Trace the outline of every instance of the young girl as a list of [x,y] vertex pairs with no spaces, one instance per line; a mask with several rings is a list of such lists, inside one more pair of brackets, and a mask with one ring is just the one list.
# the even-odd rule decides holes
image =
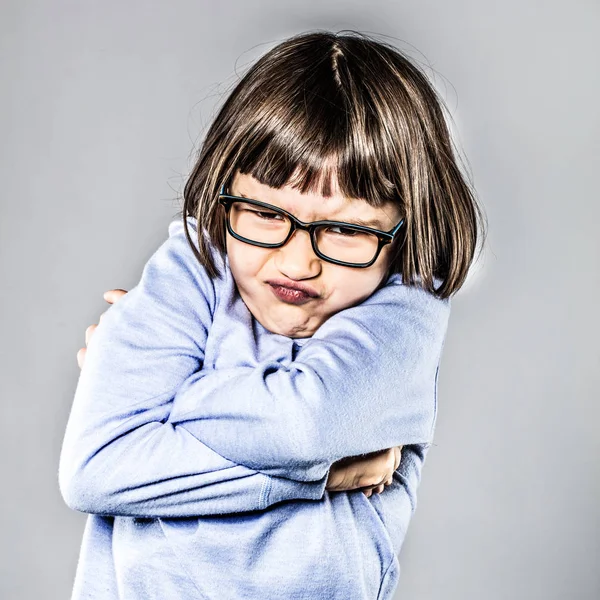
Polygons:
[[440,102],[424,74],[396,49],[355,33],[315,32],[292,37],[260,58],[231,93],[211,126],[184,191],[184,218],[169,225],[169,237],[146,263],[139,284],[111,306],[89,340],[63,444],[59,470],[60,489],[68,506],[88,514],[72,599],[369,599],[391,599],[399,579],[398,555],[416,504],[416,490],[435,426],[437,378],[452,296],[464,282],[477,244],[479,207],[458,168]]

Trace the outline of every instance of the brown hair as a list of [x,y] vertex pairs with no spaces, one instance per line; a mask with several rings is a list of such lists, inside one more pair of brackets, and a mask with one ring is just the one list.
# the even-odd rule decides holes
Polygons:
[[[183,215],[197,218],[198,250],[192,240],[184,218],[185,233],[197,257],[212,278],[219,276],[209,245],[217,249],[223,258],[226,252],[224,216],[218,198],[220,187],[238,171],[249,174],[268,187],[279,188],[288,184],[301,191],[331,195],[330,177],[335,175],[341,195],[361,199],[376,207],[390,201],[400,204],[405,223],[391,249],[389,274],[400,273],[405,284],[419,285],[443,299],[455,293],[464,283],[478,243],[478,222],[483,218],[472,188],[460,171],[443,111],[444,104],[422,70],[396,48],[355,31],[340,33],[320,31],[297,34],[274,47],[255,62],[229,95],[206,133],[197,161],[185,185]],[[435,289],[434,277],[443,282]]]

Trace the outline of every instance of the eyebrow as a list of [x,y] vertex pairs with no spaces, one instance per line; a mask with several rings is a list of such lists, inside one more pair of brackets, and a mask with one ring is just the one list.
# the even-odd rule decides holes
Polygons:
[[[377,218],[364,220],[358,217],[354,217],[349,219],[325,219],[328,220],[344,223],[359,225],[366,227],[374,228],[383,231],[387,231],[381,220]],[[242,192],[238,196],[246,199],[255,200],[255,199],[244,195]],[[280,207],[270,204],[276,208],[280,208],[280,210],[285,210]]]

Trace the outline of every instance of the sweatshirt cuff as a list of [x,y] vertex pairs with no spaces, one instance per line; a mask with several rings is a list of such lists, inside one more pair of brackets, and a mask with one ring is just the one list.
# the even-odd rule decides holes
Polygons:
[[278,502],[297,499],[318,500],[322,499],[325,492],[325,488],[329,474],[329,468],[321,480],[307,482],[288,479],[280,477],[270,476],[265,475],[266,479],[265,484],[265,492],[263,495],[262,509],[266,508]]

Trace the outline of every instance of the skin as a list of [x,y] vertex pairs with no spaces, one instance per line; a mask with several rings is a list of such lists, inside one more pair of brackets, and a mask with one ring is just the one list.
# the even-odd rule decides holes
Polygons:
[[[389,244],[384,247],[375,263],[367,268],[354,268],[337,265],[321,260],[313,251],[308,232],[297,230],[284,247],[277,248],[262,248],[239,241],[227,233],[226,245],[230,268],[240,295],[254,317],[269,331],[292,338],[310,337],[329,317],[366,299],[382,284],[389,262]],[[389,204],[376,208],[359,199],[344,198],[333,181],[333,194],[328,197],[311,193],[303,194],[289,186],[275,189],[262,184],[252,177],[238,172],[232,180],[229,191],[233,195],[259,200],[283,208],[305,223],[323,219],[350,221],[354,218],[379,220],[377,228],[386,231],[392,229],[402,217],[398,206]],[[331,491],[344,491],[361,489],[368,498],[372,493],[381,493],[393,480],[393,473],[400,464],[401,446],[371,453],[365,456],[344,458],[331,466],[326,488]],[[315,289],[319,296],[301,305],[293,305],[282,301],[274,295],[267,281],[274,278],[301,282]],[[117,289],[105,293],[104,298],[112,304],[127,292]],[[78,366],[83,367],[86,349],[82,347],[77,354]],[[86,347],[95,329],[98,325],[92,325],[86,329]]]
[[[336,265],[322,260],[313,251],[308,232],[297,230],[282,248],[261,248],[238,240],[227,233],[226,244],[230,267],[240,295],[255,318],[269,331],[292,338],[310,337],[333,314],[360,303],[372,294],[382,283],[388,266],[390,245],[385,245],[375,263],[366,269]],[[305,222],[327,219],[345,221],[354,218],[379,219],[382,230],[389,231],[403,218],[399,206],[390,203],[381,208],[372,207],[363,200],[342,197],[335,184],[333,195],[328,198],[318,194],[303,194],[288,186],[275,189],[262,184],[252,177],[238,172],[230,184],[230,193],[265,202],[284,209]],[[289,304],[277,299],[266,280],[281,278],[310,285],[320,295],[301,305]]]

